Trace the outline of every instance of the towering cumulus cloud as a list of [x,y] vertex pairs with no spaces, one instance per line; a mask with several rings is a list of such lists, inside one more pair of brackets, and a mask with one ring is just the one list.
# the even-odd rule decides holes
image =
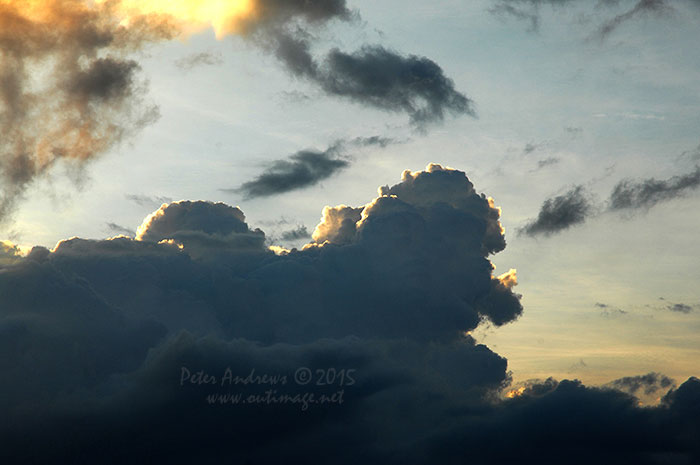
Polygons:
[[0,386],[0,434],[2,463],[256,463],[305,462],[310,455],[325,463],[511,463],[514,458],[539,463],[560,463],[563,451],[578,450],[566,462],[579,464],[610,460],[639,463],[694,463],[700,451],[692,439],[699,428],[700,382],[693,378],[677,388],[664,378],[622,380],[615,384],[633,393],[657,379],[663,400],[659,408],[639,409],[633,395],[609,388],[588,388],[575,381],[534,382],[505,399],[498,394],[510,383],[506,360],[467,335],[485,319],[498,326],[516,320],[523,310],[512,289],[517,281],[514,269],[497,278],[488,257],[506,247],[494,200],[477,193],[463,172],[431,164],[424,172],[405,172],[399,185],[381,187],[378,197],[362,207],[327,207],[310,243],[300,250],[267,249],[263,231],[250,229],[241,210],[221,203],[183,201],[166,204],[145,219],[134,238],[122,237],[99,241],[72,239],[59,243],[52,251],[37,246],[25,257],[8,243],[0,251],[0,365],[5,381]]

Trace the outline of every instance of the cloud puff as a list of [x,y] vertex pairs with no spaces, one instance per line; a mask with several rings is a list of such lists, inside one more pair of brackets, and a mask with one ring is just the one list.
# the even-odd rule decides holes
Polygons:
[[583,223],[593,211],[593,205],[588,194],[583,186],[576,186],[564,194],[545,200],[536,219],[532,220],[521,229],[522,233],[532,236],[541,235],[550,235],[564,230],[576,225]]
[[[693,378],[669,392],[658,407],[640,409],[636,397],[616,390],[586,387],[575,381],[532,382],[505,400],[498,393],[511,382],[506,360],[466,334],[487,319],[498,325],[516,320],[523,310],[512,289],[517,281],[514,270],[495,278],[488,256],[506,247],[494,200],[477,193],[464,173],[432,164],[424,171],[404,172],[401,183],[381,188],[379,197],[361,207],[329,207],[306,248],[274,254],[258,241],[258,247],[233,247],[240,235],[264,239],[264,233],[250,230],[240,209],[215,202],[176,202],[163,206],[142,223],[136,239],[124,237],[98,241],[73,238],[59,243],[52,251],[37,246],[26,256],[0,265],[0,367],[8,381],[0,384],[0,403],[5,419],[0,426],[0,460],[6,463],[128,463],[205,462],[257,463],[302,462],[310,456],[337,457],[337,463],[510,463],[514,457],[537,457],[542,463],[559,463],[563,454],[575,451],[571,463],[628,459],[641,464],[668,463],[671,457],[692,464],[700,455],[693,433],[699,428],[700,381]],[[8,245],[6,255],[18,256]]]
[[182,70],[187,71],[199,66],[214,66],[223,64],[223,59],[220,54],[214,54],[210,52],[201,52],[197,53],[194,53],[181,58],[175,61],[175,65]]

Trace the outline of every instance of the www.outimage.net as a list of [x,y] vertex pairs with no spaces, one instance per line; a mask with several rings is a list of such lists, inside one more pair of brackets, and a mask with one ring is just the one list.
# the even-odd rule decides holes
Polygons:
[[205,397],[206,403],[210,405],[274,405],[285,404],[298,405],[302,411],[308,410],[311,405],[342,405],[344,401],[345,390],[341,389],[330,395],[324,394],[316,394],[312,392],[306,392],[299,394],[281,394],[276,390],[270,389],[261,394],[251,394],[247,395],[240,393],[222,393],[210,394]]
[[[180,370],[180,387],[217,387],[230,389],[206,394],[203,399],[207,405],[258,405],[262,406],[285,405],[297,405],[302,412],[308,410],[311,405],[342,405],[345,401],[345,387],[352,386],[356,383],[355,376],[356,369],[321,368],[313,370],[307,367],[299,367],[292,375],[262,373],[253,368],[245,375],[235,374],[229,366],[219,375],[202,370],[193,370],[183,366]],[[252,392],[261,388],[265,390],[261,392]],[[230,390],[237,386],[239,390]],[[305,391],[298,391],[303,387]],[[327,390],[331,392],[319,392]]]

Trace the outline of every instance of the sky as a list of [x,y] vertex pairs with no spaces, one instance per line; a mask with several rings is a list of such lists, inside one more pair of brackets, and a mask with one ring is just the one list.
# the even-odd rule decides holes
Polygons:
[[[16,424],[0,430],[15,446],[2,453],[12,459],[29,454],[37,461],[118,463],[129,457],[275,463],[279,456],[302,457],[305,447],[326,455],[342,444],[357,446],[338,462],[455,463],[510,463],[515,456],[552,464],[563,452],[582,462],[618,459],[624,463],[685,464],[697,463],[700,339],[700,235],[700,51],[700,3],[696,0],[548,0],[400,1],[302,0],[174,1],[0,0],[0,240],[0,368],[9,378],[0,407]],[[204,397],[234,391],[225,374],[285,374],[290,394],[327,393],[294,377],[308,367],[347,397],[303,410],[296,404],[237,405]],[[246,395],[265,392],[259,380],[234,386]],[[188,444],[176,451],[165,438]],[[593,446],[584,452],[574,436]],[[31,450],[35,438],[47,447]],[[151,440],[136,441],[130,430]]]

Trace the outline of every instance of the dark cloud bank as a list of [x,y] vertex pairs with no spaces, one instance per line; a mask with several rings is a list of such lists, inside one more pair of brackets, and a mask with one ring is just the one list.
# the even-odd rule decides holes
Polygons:
[[[2,245],[0,260],[0,413],[1,463],[226,463],[255,464],[300,463],[502,464],[519,463],[575,463],[691,464],[700,461],[700,381],[692,378],[676,388],[658,375],[617,381],[618,389],[588,387],[571,380],[531,382],[510,400],[498,394],[510,383],[506,360],[466,334],[486,319],[497,326],[517,320],[523,309],[512,289],[514,277],[494,278],[488,256],[505,248],[498,210],[490,199],[477,193],[464,173],[431,165],[426,172],[405,172],[399,185],[380,188],[380,197],[362,207],[326,207],[309,246],[277,255],[266,248],[264,232],[250,229],[241,210],[219,203],[181,201],[165,205],[144,220],[135,237],[99,241],[70,238],[51,251],[37,246],[23,259],[12,246]],[[335,403],[303,405],[270,401],[276,395],[303,396],[308,393],[337,399]],[[661,405],[641,409],[633,393],[660,385]],[[234,404],[228,394],[241,394],[251,402]],[[313,381],[298,376],[299,368],[309,368]],[[288,377],[275,384],[263,375]]]

